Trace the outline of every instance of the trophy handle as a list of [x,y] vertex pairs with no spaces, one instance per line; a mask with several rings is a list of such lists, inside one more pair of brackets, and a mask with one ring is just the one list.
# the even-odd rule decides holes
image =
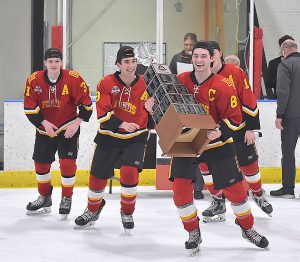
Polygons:
[[135,56],[138,60],[139,63],[145,65],[143,66],[148,66],[152,63],[157,63],[158,61],[153,51],[152,44],[151,42],[140,42],[137,46],[134,51],[135,52]]

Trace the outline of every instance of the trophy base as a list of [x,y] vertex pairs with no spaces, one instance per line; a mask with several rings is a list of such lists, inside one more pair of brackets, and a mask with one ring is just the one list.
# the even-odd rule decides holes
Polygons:
[[211,129],[215,129],[217,126],[212,117],[212,116],[205,114],[178,114],[172,105],[170,106],[160,121],[156,126],[156,131],[159,137],[159,144],[163,152],[163,156],[188,157],[192,157],[199,156],[205,149],[210,140],[207,137],[207,131]]

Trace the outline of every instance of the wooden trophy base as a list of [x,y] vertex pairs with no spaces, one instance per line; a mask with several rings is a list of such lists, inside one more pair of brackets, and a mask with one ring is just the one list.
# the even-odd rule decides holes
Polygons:
[[200,155],[204,150],[209,142],[209,140],[207,137],[207,131],[211,129],[215,129],[217,126],[211,115],[202,114],[178,114],[171,104],[168,109],[162,118],[156,126],[156,131],[159,137],[159,144],[162,150],[164,156],[179,157],[194,157]]

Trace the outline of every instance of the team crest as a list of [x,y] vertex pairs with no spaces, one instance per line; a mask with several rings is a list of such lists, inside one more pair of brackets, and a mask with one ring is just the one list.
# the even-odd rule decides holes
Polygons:
[[113,86],[111,90],[111,93],[115,95],[116,95],[121,92],[120,91],[120,90],[118,86]]
[[42,92],[42,88],[39,86],[37,86],[34,88],[34,92],[38,94],[41,94]]

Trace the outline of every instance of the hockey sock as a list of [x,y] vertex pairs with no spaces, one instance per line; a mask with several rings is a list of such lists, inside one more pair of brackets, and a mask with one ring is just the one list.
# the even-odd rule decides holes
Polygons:
[[100,208],[101,202],[103,198],[105,188],[107,183],[107,179],[101,179],[96,177],[91,174],[90,175],[89,179],[88,198],[88,210],[92,212],[96,212]]
[[207,188],[210,193],[211,194],[216,196],[219,197],[222,195],[222,190],[216,190],[214,189],[213,178],[209,171],[208,167],[206,163],[201,162],[199,165],[199,168],[204,180],[204,182]]
[[252,228],[254,221],[253,214],[252,216],[250,205],[248,198],[247,191],[244,186],[242,181],[240,181],[222,190],[226,198],[231,202],[231,206],[236,218],[239,225],[246,229],[248,229]]
[[249,187],[253,194],[257,195],[261,195],[262,193],[262,189],[261,176],[259,170],[258,163],[257,159],[256,161],[248,165],[240,167],[242,171],[249,186]]
[[36,175],[36,179],[38,184],[38,190],[39,194],[44,196],[49,194],[51,191],[51,176],[50,172],[51,164],[43,164],[38,162],[34,162],[35,166]]
[[189,232],[193,231],[199,227],[199,219],[197,215],[197,209],[193,201],[193,184],[191,180],[190,179],[180,178],[174,178],[173,185],[173,194],[174,192],[173,198],[175,205],[176,205],[179,216],[181,219],[185,230]]
[[135,209],[136,198],[137,196],[138,174],[138,170],[136,167],[126,166],[122,166],[120,170],[120,174],[121,194],[121,210],[124,214],[129,215],[133,213]]
[[62,195],[62,196],[71,197],[73,194],[73,190],[75,183],[75,175],[77,167],[76,164],[76,160],[74,159],[60,159],[59,161],[60,165],[61,175]]

